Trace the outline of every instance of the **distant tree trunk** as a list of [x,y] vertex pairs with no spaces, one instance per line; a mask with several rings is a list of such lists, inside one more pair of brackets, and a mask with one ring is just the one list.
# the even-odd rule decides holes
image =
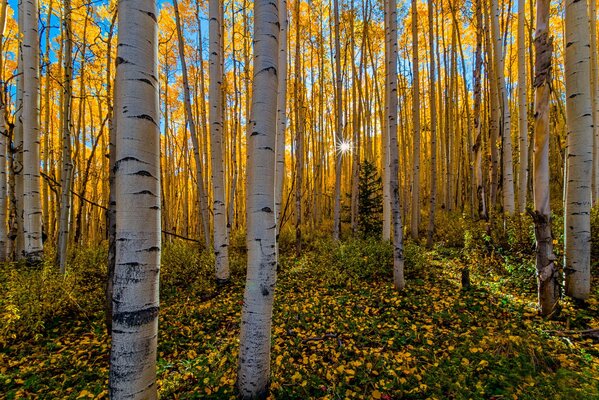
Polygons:
[[511,133],[511,114],[509,106],[509,102],[504,75],[503,36],[499,29],[499,25],[500,9],[498,4],[498,0],[492,0],[492,13],[491,24],[492,36],[494,43],[494,51],[496,82],[501,113],[502,154],[502,183],[503,205],[504,212],[509,215],[513,214],[515,210],[514,197],[513,172]]
[[483,62],[482,57],[482,37],[483,33],[482,12],[482,0],[476,0],[475,10],[476,28],[475,66],[473,71],[474,89],[474,103],[473,107],[475,139],[473,147],[475,168],[476,186],[478,210],[478,217],[481,219],[487,219],[487,213],[485,187],[483,177],[483,163],[482,159],[483,153],[483,143],[482,139],[483,131],[481,125],[481,75]]
[[275,189],[275,214],[277,233],[277,244],[281,221],[283,188],[285,173],[285,135],[287,124],[287,42],[288,29],[287,0],[278,0],[278,19],[280,27],[279,36],[278,63],[278,81],[277,104],[276,140]]
[[23,255],[28,262],[36,263],[40,261],[43,255],[42,232],[42,215],[40,193],[40,178],[39,169],[40,165],[39,138],[39,47],[38,24],[38,3],[34,0],[24,0],[23,9],[23,44],[22,48],[23,56],[23,109],[22,113],[23,139],[23,215],[24,223],[23,227],[24,239]]
[[485,47],[488,49],[488,61],[486,65],[488,73],[488,81],[490,101],[489,102],[490,106],[489,123],[490,138],[489,142],[490,150],[490,162],[491,166],[490,177],[490,196],[488,209],[497,210],[497,198],[499,183],[499,158],[497,146],[497,141],[499,136],[500,130],[499,126],[501,113],[500,108],[498,91],[496,75],[497,75],[493,52],[494,46],[491,46],[490,31],[491,19],[490,15],[491,11],[485,12],[486,21],[485,38],[486,43]]
[[223,283],[229,280],[230,275],[229,271],[228,248],[229,242],[226,215],[223,152],[222,148],[223,134],[223,112],[222,91],[223,71],[222,48],[222,23],[223,5],[221,0],[209,0],[209,34],[210,42],[209,49],[210,53],[209,84],[210,125],[213,195],[214,233],[214,245],[216,276],[217,282]]
[[567,163],[568,177],[565,214],[566,240],[565,252],[566,258],[565,274],[566,278],[565,289],[567,295],[577,300],[586,300],[590,293],[590,246],[591,242],[590,219],[593,134],[590,83],[590,54],[589,49],[590,33],[586,2],[574,0],[567,0],[565,11],[566,48],[565,55],[566,111],[568,152]]
[[112,42],[117,15],[118,5],[114,12],[108,34],[107,39],[107,63],[106,84],[109,137],[109,173],[108,177],[109,181],[109,201],[106,213],[107,236],[108,242],[108,254],[107,277],[105,291],[105,322],[109,336],[112,330],[112,298],[116,251],[116,197],[115,188],[116,138],[116,123],[114,115],[114,106],[113,99],[118,101],[118,96],[115,89],[113,93],[112,84],[113,80],[112,73]]
[[248,250],[247,275],[241,321],[239,364],[237,385],[240,397],[244,399],[265,399],[267,395],[270,367],[271,329],[277,265],[275,217],[274,212],[275,154],[278,77],[278,43],[279,31],[277,3],[265,0],[257,0],[254,4],[254,72],[250,133],[248,137],[248,150],[247,237],[246,242]]
[[525,37],[524,33],[525,29],[525,0],[518,0],[518,35],[517,39],[518,49],[518,110],[519,132],[519,164],[518,187],[518,212],[522,213],[525,212],[526,206],[528,183],[528,126],[527,103],[527,94],[526,57]]
[[[0,76],[0,262],[4,262],[8,260],[8,255],[9,243],[7,225],[7,218],[8,188],[7,159],[11,133],[10,134],[7,118],[7,109],[4,94],[4,80]],[[4,71],[4,52],[3,48],[4,42],[4,37],[8,6],[8,0],[2,0],[0,3],[0,71]]]
[[552,52],[552,39],[549,35],[550,0],[537,0],[537,15],[535,41],[535,77],[534,81],[535,93],[534,178],[534,206],[535,210],[532,214],[535,225],[535,233],[537,245],[536,254],[536,263],[538,286],[538,300],[542,315],[547,316],[553,312],[559,298],[559,275],[555,263],[556,257],[553,253],[553,241],[551,232],[550,207],[550,196],[549,141],[550,137],[549,112]]
[[386,100],[387,118],[387,129],[389,140],[389,165],[390,179],[389,183],[391,202],[391,208],[393,231],[393,272],[394,286],[396,290],[401,290],[405,289],[404,269],[403,246],[403,234],[402,230],[398,175],[399,175],[399,159],[398,154],[397,131],[398,100],[397,91],[397,8],[395,0],[388,0],[385,2],[386,8],[385,13],[387,50],[389,53],[387,57],[386,74],[387,96]]
[[205,189],[202,168],[202,162],[200,156],[200,151],[198,137],[191,107],[191,99],[184,48],[185,44],[179,13],[177,0],[173,0],[178,41],[179,57],[181,65],[183,82],[185,111],[187,123],[189,128],[193,146],[193,150],[196,167],[198,194],[199,213],[201,218],[204,234],[210,236],[209,225],[209,214],[208,205],[206,202],[207,197],[205,193]]
[[339,144],[343,142],[343,117],[342,106],[343,102],[342,95],[341,55],[340,44],[340,32],[339,9],[338,0],[334,0],[334,11],[335,51],[335,82],[336,120],[336,124],[334,140],[335,160],[335,176],[334,199],[334,204],[333,239],[339,241],[341,220],[340,221],[341,193],[342,153],[339,148]]
[[413,58],[412,66],[413,70],[412,79],[412,99],[413,141],[412,177],[411,220],[411,237],[418,240],[419,234],[420,206],[419,202],[420,196],[420,92],[418,42],[418,19],[417,0],[412,0],[412,60]]
[[158,325],[159,295],[158,287],[161,247],[160,206],[160,147],[157,66],[157,12],[155,1],[119,1],[118,12],[118,55],[116,59],[116,76],[117,98],[115,111],[116,125],[116,147],[115,180],[117,225],[116,230],[116,261],[113,292],[112,343],[110,358],[109,394],[112,399],[157,399],[156,372],[156,356]]
[[70,221],[71,207],[71,194],[73,163],[71,151],[71,115],[72,93],[72,44],[71,0],[63,0],[63,7],[64,11],[63,22],[64,41],[63,54],[63,91],[61,112],[62,150],[61,198],[60,209],[59,223],[58,246],[57,253],[59,269],[60,273],[64,274],[66,268]]
[[303,161],[304,153],[304,134],[305,126],[303,86],[302,79],[303,75],[302,70],[302,54],[300,51],[301,38],[300,11],[300,1],[296,0],[295,7],[296,34],[295,43],[295,77],[294,82],[295,112],[295,160],[296,164],[295,169],[295,209],[296,251],[298,255],[301,254],[301,247],[302,237],[301,233],[302,215],[302,198],[304,167]]
[[435,38],[433,30],[433,0],[428,0],[428,14],[429,36],[430,75],[429,80],[430,102],[429,100],[430,114],[430,120],[431,140],[430,144],[431,150],[431,185],[430,206],[428,227],[427,234],[427,247],[431,249],[433,242],[433,237],[435,229],[435,213],[437,190],[437,130],[436,89],[435,42]]

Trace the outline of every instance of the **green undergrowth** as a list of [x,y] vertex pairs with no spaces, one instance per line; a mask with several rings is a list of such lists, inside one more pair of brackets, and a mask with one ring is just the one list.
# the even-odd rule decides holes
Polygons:
[[[484,224],[461,222],[460,238],[441,239],[431,251],[409,240],[405,246],[407,290],[399,294],[392,287],[392,246],[372,239],[349,238],[336,244],[320,233],[305,234],[306,241],[300,256],[295,253],[292,235],[283,231],[273,322],[271,399],[352,399],[586,399],[599,398],[599,344],[575,332],[598,327],[599,319],[597,290],[583,310],[564,300],[560,312],[550,322],[539,317],[535,308],[534,270],[529,222],[523,220],[490,229]],[[241,236],[231,240],[232,283],[218,292],[212,281],[211,257],[190,244],[175,242],[166,245],[163,256],[159,344],[157,370],[161,398],[200,399],[235,399],[234,386],[237,362],[239,323],[243,292],[245,250]],[[35,271],[9,266],[2,267],[0,285],[14,295],[24,290],[13,285],[17,278],[25,282],[48,275],[49,282],[67,281],[72,301],[62,300],[48,316],[28,317],[26,309],[19,309],[20,319],[43,320],[44,324],[30,331],[14,322],[10,330],[24,333],[5,339],[0,348],[0,398],[107,398],[109,340],[103,326],[102,249],[82,251],[80,264],[73,262],[70,273],[64,278],[46,272],[50,265]],[[460,272],[466,265],[471,269],[472,289],[460,289]],[[60,292],[56,282],[35,290],[55,293],[42,298],[45,304]],[[21,307],[37,297],[10,300]],[[441,223],[438,239],[450,236]],[[3,313],[10,303],[2,298]],[[521,222],[522,228],[510,227]]]

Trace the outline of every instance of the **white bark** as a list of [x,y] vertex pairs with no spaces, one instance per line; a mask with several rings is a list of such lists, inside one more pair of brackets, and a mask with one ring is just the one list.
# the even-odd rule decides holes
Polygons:
[[37,0],[23,0],[23,43],[22,47],[23,73],[23,107],[22,112],[23,146],[23,227],[24,239],[23,256],[30,262],[40,262],[43,253],[42,236],[42,214],[40,194],[40,177],[39,170],[40,166],[39,115],[39,47],[38,24],[38,5]]
[[280,27],[279,36],[278,63],[278,81],[277,104],[276,141],[276,145],[275,150],[276,154],[275,175],[275,219],[277,227],[277,237],[278,239],[280,221],[282,208],[283,186],[285,174],[285,135],[287,123],[287,112],[286,108],[287,102],[287,39],[288,26],[287,5],[287,0],[278,0],[278,18]]
[[397,84],[397,10],[396,0],[387,0],[385,13],[387,14],[386,19],[387,25],[385,30],[388,44],[386,47],[388,52],[386,70],[386,84],[388,88],[386,100],[387,104],[386,108],[387,112],[386,124],[389,141],[389,183],[393,232],[393,272],[394,286],[397,290],[401,290],[405,289],[404,269],[403,246],[403,234],[402,229],[398,174],[399,176],[399,166],[397,130],[398,107]]
[[[7,220],[7,194],[8,196],[7,186],[8,182],[7,177],[7,152],[9,140],[9,134],[8,125],[6,117],[7,109],[4,100],[4,96],[0,96],[0,263],[7,260],[8,241]],[[8,0],[2,0],[0,4],[0,71],[3,71],[4,65],[4,57],[3,46],[8,4]],[[4,83],[0,77],[0,88],[3,88]]]
[[545,316],[552,313],[559,298],[558,272],[555,263],[556,258],[553,252],[553,243],[551,231],[550,189],[549,148],[550,131],[549,118],[550,114],[549,110],[551,75],[552,49],[552,40],[549,36],[549,22],[550,0],[537,0],[537,24],[535,36],[535,78],[533,83],[535,90],[535,120],[533,177],[534,185],[534,204],[535,212],[531,214],[535,223],[535,231],[537,246],[537,253],[536,262],[538,286],[538,299],[541,312]]
[[428,13],[429,35],[429,53],[430,59],[429,96],[431,141],[430,145],[431,149],[431,187],[429,215],[429,220],[427,232],[427,247],[431,247],[433,243],[433,236],[435,228],[435,214],[437,190],[437,117],[436,102],[437,102],[435,90],[436,90],[436,83],[435,48],[435,37],[433,31],[433,0],[428,0]]
[[336,124],[334,140],[335,144],[335,175],[334,202],[333,240],[339,240],[341,219],[340,220],[341,204],[341,191],[342,153],[338,147],[343,140],[343,133],[342,86],[341,63],[340,35],[339,5],[338,0],[334,0],[334,22],[335,40],[334,44],[335,48],[335,92]]
[[59,221],[58,252],[59,269],[60,273],[64,273],[66,267],[70,220],[71,208],[71,193],[73,162],[71,152],[71,120],[70,116],[72,93],[72,48],[71,15],[71,0],[64,0],[63,5],[64,12],[63,23],[63,30],[65,37],[63,51],[63,69],[64,73],[63,82],[63,92],[61,113],[62,135],[62,163],[61,186],[61,197]]
[[590,29],[591,33],[590,37],[591,75],[591,97],[592,103],[593,125],[594,146],[593,149],[593,205],[599,204],[599,63],[597,49],[597,15],[596,0],[589,0],[589,11]]
[[497,0],[492,0],[492,7],[491,28],[494,45],[496,83],[498,90],[498,94],[501,111],[502,157],[502,183],[503,205],[504,212],[510,215],[514,213],[515,209],[514,196],[513,171],[511,132],[511,116],[504,74],[503,36],[499,30],[499,18],[501,14]]
[[189,128],[192,141],[194,158],[196,169],[199,211],[204,234],[210,236],[209,227],[209,214],[202,170],[198,137],[195,123],[191,107],[191,98],[184,47],[184,38],[178,8],[178,4],[177,0],[173,0],[177,33],[179,57],[181,65],[184,93],[185,117]]
[[[413,70],[412,79],[412,103],[413,133],[413,156],[412,163],[411,224],[411,237],[418,240],[419,232],[420,208],[419,200],[420,196],[420,96],[419,67],[418,44],[418,19],[417,0],[412,0],[412,66]],[[391,25],[397,23],[390,21]],[[394,140],[390,137],[390,141]]]
[[266,397],[270,371],[270,356],[272,311],[276,279],[276,234],[274,208],[275,159],[278,76],[278,43],[279,31],[277,3],[265,0],[256,0],[254,8],[254,70],[252,106],[248,142],[247,238],[248,258],[247,276],[241,320],[238,380],[237,384],[241,398],[253,399]]
[[518,0],[518,35],[517,39],[518,51],[518,110],[519,132],[519,163],[518,186],[518,212],[523,213],[526,207],[527,188],[528,178],[528,127],[527,104],[527,83],[525,58],[527,50],[525,46],[525,0]]
[[228,280],[230,275],[229,271],[228,248],[229,242],[227,224],[225,199],[226,195],[224,181],[225,177],[222,146],[223,138],[223,114],[222,91],[223,69],[222,48],[222,24],[223,4],[221,0],[209,0],[209,51],[210,55],[209,76],[209,90],[211,154],[213,194],[214,236],[213,242],[214,246],[216,278],[217,282],[224,282]]
[[590,225],[591,185],[593,134],[590,83],[590,56],[589,47],[590,35],[586,1],[567,0],[565,12],[566,47],[565,56],[566,112],[568,132],[567,138],[568,152],[567,163],[568,175],[565,212],[566,240],[566,262],[565,271],[566,279],[565,290],[567,295],[580,300],[586,300],[590,293],[590,242],[591,238]]
[[116,136],[115,188],[116,208],[116,259],[113,291],[112,340],[109,389],[111,399],[157,399],[157,388],[155,382],[159,300],[158,283],[160,267],[161,230],[160,221],[160,148],[157,67],[157,32],[156,5],[153,0],[120,0],[118,12],[119,26],[116,75],[117,99],[115,104]]

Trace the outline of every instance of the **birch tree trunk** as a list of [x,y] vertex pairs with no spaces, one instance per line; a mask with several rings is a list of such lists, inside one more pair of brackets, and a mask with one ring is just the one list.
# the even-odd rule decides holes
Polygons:
[[419,205],[420,187],[420,95],[418,41],[418,19],[417,0],[412,0],[412,56],[413,60],[412,65],[413,70],[412,95],[413,141],[412,175],[411,222],[411,237],[418,240],[419,234],[420,204]]
[[387,62],[386,67],[387,104],[386,108],[387,112],[386,124],[389,141],[389,181],[393,235],[393,272],[394,286],[396,290],[403,290],[405,287],[404,270],[403,247],[403,236],[401,218],[401,214],[398,177],[399,173],[399,164],[397,134],[398,100],[397,91],[397,10],[396,0],[387,0],[385,3],[386,8],[385,12],[387,25],[385,30],[386,34],[387,44],[386,48],[389,53],[386,58]]
[[501,112],[502,157],[502,183],[503,205],[504,212],[509,215],[513,214],[515,210],[514,197],[513,170],[511,132],[511,115],[504,74],[503,36],[499,30],[499,25],[500,9],[498,4],[498,0],[492,0],[492,9],[491,28],[494,45],[494,51],[496,82]]
[[63,0],[63,6],[64,12],[63,21],[64,42],[63,51],[63,92],[61,112],[62,148],[61,200],[60,207],[58,245],[58,250],[57,254],[60,273],[64,274],[66,266],[69,234],[69,223],[71,211],[71,194],[73,163],[71,151],[71,120],[72,88],[72,45],[71,0]]
[[38,24],[38,5],[37,0],[23,0],[23,44],[22,48],[23,72],[23,103],[22,116],[23,138],[23,226],[24,242],[23,255],[28,262],[36,263],[40,261],[43,253],[42,234],[42,214],[40,194],[40,177],[39,173],[40,163],[39,118],[39,47]]
[[118,55],[116,59],[116,82],[118,99],[115,107],[116,129],[115,195],[116,199],[116,259],[113,292],[112,343],[110,358],[109,390],[111,399],[157,399],[156,374],[156,353],[158,326],[159,294],[158,289],[161,247],[160,206],[160,150],[157,55],[158,51],[156,5],[153,0],[136,1],[120,0],[118,8]]
[[436,89],[435,42],[435,37],[433,31],[433,0],[428,0],[428,14],[429,36],[429,58],[430,67],[429,88],[430,120],[431,140],[430,144],[431,150],[431,185],[430,206],[428,227],[427,234],[427,248],[432,247],[435,227],[435,213],[437,190],[437,130]]
[[568,146],[567,169],[568,173],[565,215],[566,238],[565,259],[565,291],[567,295],[579,300],[586,300],[590,293],[590,242],[591,238],[590,225],[591,187],[593,132],[590,85],[590,58],[589,47],[590,35],[586,1],[567,0],[565,11],[566,48],[565,53],[566,115],[568,131],[567,140]]
[[339,148],[343,140],[343,136],[342,87],[341,62],[340,37],[339,4],[338,0],[334,0],[334,20],[335,40],[334,44],[335,48],[335,88],[336,92],[335,97],[336,105],[336,124],[334,140],[335,156],[335,176],[334,199],[334,203],[333,240],[339,240],[341,219],[340,221],[341,191],[342,153]]
[[216,279],[218,283],[223,283],[229,280],[230,275],[229,271],[228,248],[229,241],[226,216],[225,191],[224,178],[225,180],[222,144],[223,138],[223,113],[222,90],[223,71],[222,48],[222,23],[223,5],[221,0],[209,0],[209,51],[210,55],[209,78],[209,90],[211,153],[213,196],[214,234],[214,244]]
[[527,85],[526,66],[525,27],[525,0],[518,0],[518,35],[517,39],[518,51],[518,110],[519,132],[519,163],[518,186],[518,212],[523,213],[526,208],[526,203],[528,180],[528,126],[527,103]]
[[534,208],[533,219],[535,223],[536,251],[536,263],[538,286],[538,298],[541,314],[547,316],[553,312],[559,298],[559,274],[555,263],[556,257],[553,253],[553,240],[551,232],[550,201],[549,141],[550,137],[549,113],[550,89],[551,83],[552,39],[549,35],[550,0],[537,0],[537,15],[535,41],[535,78],[533,83],[535,88],[535,114],[534,155]]
[[199,213],[201,216],[201,221],[204,234],[210,236],[209,223],[209,217],[208,204],[206,204],[207,197],[205,193],[205,189],[203,176],[198,137],[195,123],[191,107],[191,99],[184,47],[185,46],[177,0],[173,0],[177,32],[179,56],[181,66],[183,83],[185,112],[187,123],[189,128],[193,146],[193,150],[196,167],[198,194]]
[[241,320],[238,379],[237,384],[240,396],[245,399],[266,398],[270,372],[271,327],[277,265],[275,215],[273,211],[275,206],[274,189],[276,126],[278,81],[278,56],[279,18],[276,1],[258,0],[254,4],[254,70],[252,106],[248,142],[247,236],[246,241],[248,251],[247,276]]

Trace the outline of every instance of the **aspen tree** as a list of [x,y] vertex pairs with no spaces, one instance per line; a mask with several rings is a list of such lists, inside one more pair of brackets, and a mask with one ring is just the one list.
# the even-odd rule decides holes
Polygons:
[[288,26],[287,5],[287,0],[278,0],[278,17],[280,28],[279,34],[278,67],[277,117],[276,130],[276,146],[275,150],[276,154],[275,175],[275,214],[277,233],[277,244],[280,225],[282,206],[283,188],[285,172],[285,136],[287,124],[287,45]]
[[302,214],[302,198],[304,175],[304,132],[305,128],[304,101],[302,62],[303,57],[300,51],[301,38],[300,37],[301,32],[300,15],[300,0],[296,0],[295,7],[296,36],[295,41],[295,77],[294,81],[295,109],[295,164],[295,217],[296,251],[299,255],[301,252],[301,246],[302,238],[301,234]]
[[436,94],[435,90],[436,86],[435,47],[435,37],[433,31],[433,0],[428,0],[428,21],[429,43],[429,57],[430,71],[429,75],[430,117],[431,143],[430,141],[431,155],[431,183],[430,206],[428,227],[427,234],[427,247],[432,247],[433,241],[433,236],[435,228],[435,214],[437,190],[437,125]]
[[222,38],[222,23],[223,5],[221,0],[209,0],[209,36],[210,40],[209,47],[210,56],[209,77],[209,90],[211,154],[213,195],[214,233],[214,246],[216,275],[217,282],[223,283],[229,280],[228,246],[229,242],[226,215],[223,154],[222,143],[224,134],[222,92],[223,68],[222,51],[223,47]]
[[61,200],[60,205],[59,227],[58,240],[58,250],[57,254],[60,273],[65,273],[68,245],[71,209],[71,189],[72,183],[73,161],[71,150],[71,118],[72,92],[72,44],[71,0],[63,0],[63,33],[64,37],[63,56],[63,92],[61,112],[62,148]]
[[565,24],[566,38],[565,63],[567,141],[567,184],[565,204],[565,279],[565,291],[567,295],[579,300],[586,300],[590,293],[590,246],[591,242],[590,219],[593,134],[590,83],[590,58],[589,47],[590,35],[586,1],[567,0],[565,10]]
[[396,290],[403,290],[405,286],[403,248],[403,234],[402,230],[398,175],[399,175],[399,164],[397,134],[398,102],[397,89],[397,6],[395,0],[387,0],[385,4],[386,38],[387,44],[386,48],[389,53],[386,59],[386,69],[385,73],[387,90],[386,103],[387,116],[386,121],[386,127],[389,140],[389,182],[393,231],[393,274],[394,286]]
[[237,384],[240,397],[245,399],[266,398],[270,371],[270,359],[272,312],[275,288],[277,259],[274,203],[276,122],[278,83],[278,56],[279,18],[276,1],[258,0],[254,4],[254,71],[252,104],[248,142],[248,153],[247,232],[246,243],[248,250],[247,275],[241,321],[238,377]]
[[526,56],[525,38],[524,34],[525,26],[525,0],[518,0],[518,24],[517,28],[518,32],[517,40],[518,54],[518,117],[519,139],[519,162],[518,185],[518,212],[523,213],[526,207],[526,203],[528,178],[528,126],[527,103],[527,81],[525,60]]
[[23,256],[30,262],[40,262],[43,253],[42,234],[42,215],[40,193],[40,177],[39,173],[40,157],[39,149],[40,145],[39,136],[39,47],[38,24],[38,5],[37,0],[23,0],[23,41],[22,50],[23,72],[23,103],[22,118],[23,140],[23,230],[24,239]]
[[419,203],[420,195],[420,90],[419,67],[419,57],[418,53],[419,49],[418,40],[418,19],[417,0],[412,0],[412,59],[412,66],[413,70],[412,77],[412,111],[413,127],[412,125],[413,137],[412,182],[411,203],[411,237],[418,240],[419,233],[420,207]]
[[597,49],[597,13],[596,0],[589,0],[590,39],[591,75],[591,96],[592,106],[594,143],[593,150],[593,175],[592,179],[593,197],[593,205],[599,204],[599,63]]
[[474,102],[473,107],[475,139],[473,147],[475,168],[476,187],[478,210],[478,217],[481,219],[487,219],[487,214],[485,188],[483,177],[483,139],[482,141],[483,130],[481,126],[481,72],[483,64],[482,55],[482,37],[483,33],[482,12],[482,0],[476,0],[475,9],[476,32],[475,64],[473,73],[474,89]]
[[550,136],[549,111],[552,53],[553,48],[552,39],[549,35],[550,0],[537,0],[537,6],[536,31],[535,36],[535,77],[533,82],[535,89],[535,98],[534,171],[534,210],[531,214],[535,223],[535,233],[537,245],[536,252],[536,263],[538,286],[538,299],[541,312],[545,317],[553,312],[559,298],[558,270],[555,263],[556,257],[553,253],[553,241],[551,233],[549,191],[550,174],[549,165],[549,142]]
[[111,399],[157,399],[156,374],[156,356],[159,301],[158,286],[161,246],[160,209],[160,147],[157,66],[157,32],[156,3],[150,0],[120,0],[118,7],[118,54],[116,60],[116,75],[117,97],[115,110],[116,130],[115,194],[116,202],[116,258],[113,290],[112,343],[110,358],[109,390]]
[[335,176],[334,199],[333,240],[339,240],[341,219],[341,191],[342,153],[339,148],[344,139],[343,128],[343,117],[342,106],[343,102],[342,91],[341,59],[340,38],[339,4],[338,0],[334,0],[334,25],[335,37],[334,41],[335,51],[335,106],[336,110],[335,117],[336,122],[334,139],[335,157]]
[[196,172],[197,180],[199,212],[203,226],[204,235],[210,235],[209,226],[208,206],[206,202],[207,197],[205,193],[205,189],[203,176],[198,137],[196,126],[193,116],[191,105],[191,99],[188,74],[184,48],[185,44],[178,7],[178,0],[173,0],[173,4],[176,24],[178,42],[179,58],[181,65],[183,82],[185,114],[191,137],[193,146],[193,150],[196,167]]
[[[0,75],[0,262],[7,261],[9,244],[8,242],[7,219],[7,214],[6,214],[8,199],[7,159],[9,138],[9,130],[7,118],[7,109],[3,93],[5,83],[2,75]],[[6,23],[8,8],[8,0],[2,0],[0,3],[0,71],[4,71],[4,52],[3,47],[4,43]]]

